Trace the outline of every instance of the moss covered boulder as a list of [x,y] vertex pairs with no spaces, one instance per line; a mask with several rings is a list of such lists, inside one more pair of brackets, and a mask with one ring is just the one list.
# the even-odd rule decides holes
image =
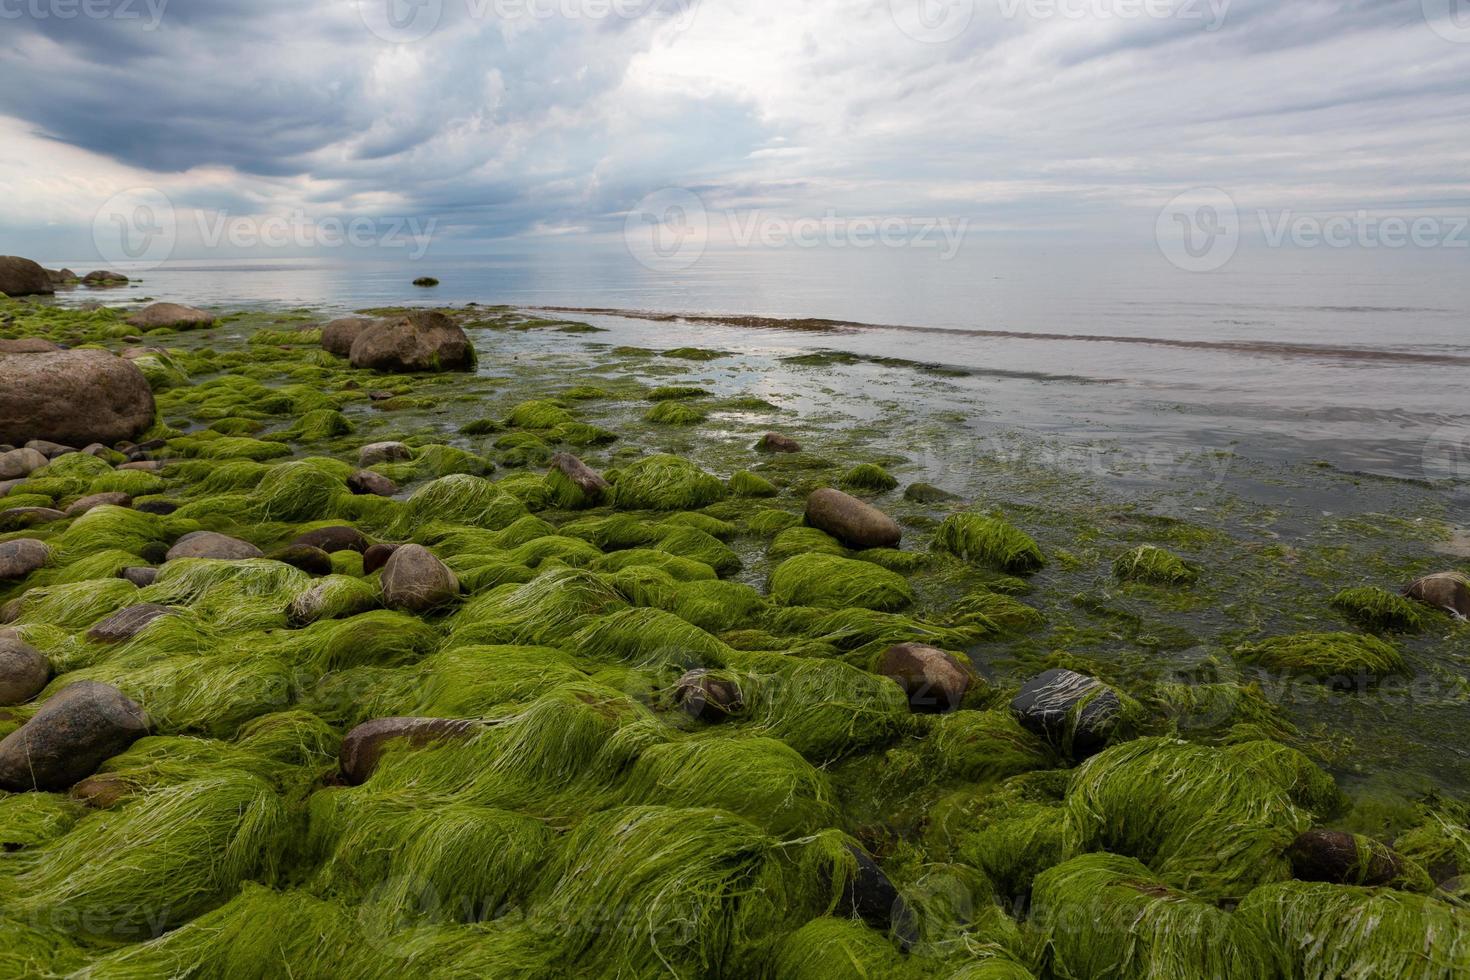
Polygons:
[[375,719],[354,727],[342,741],[339,756],[340,770],[348,785],[358,785],[367,781],[376,769],[384,754],[393,743],[400,741],[409,747],[420,748],[440,742],[470,739],[483,728],[474,721],[436,718],[396,717]]
[[1374,680],[1407,671],[1401,651],[1387,641],[1368,635],[1338,632],[1334,633],[1306,633],[1274,638],[1257,643],[1243,645],[1235,650],[1235,657],[1245,663],[1261,667],[1267,671],[1294,676],[1315,678],[1337,686],[1352,686],[1359,678]]
[[94,773],[104,761],[118,754],[147,732],[147,720],[141,707],[115,688],[92,681],[76,681],[51,697],[31,719],[0,742],[0,789],[16,793],[29,790],[59,791]]
[[825,554],[803,554],[787,559],[772,572],[769,591],[771,599],[780,605],[809,606],[832,609],[859,608],[893,612],[913,603],[912,589],[902,576],[871,563]]
[[422,311],[377,320],[361,331],[352,342],[349,357],[353,367],[387,372],[406,373],[473,370],[476,362],[474,348],[461,328],[446,316],[434,311]]

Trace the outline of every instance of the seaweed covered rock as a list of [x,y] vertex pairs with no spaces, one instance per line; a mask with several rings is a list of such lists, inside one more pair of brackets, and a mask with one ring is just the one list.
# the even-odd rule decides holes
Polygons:
[[849,843],[845,846],[853,863],[844,882],[837,911],[861,919],[870,927],[892,936],[903,949],[908,949],[919,940],[919,926],[915,913],[886,874],[863,849]]
[[0,631],[0,707],[22,704],[32,699],[44,689],[49,678],[50,666],[44,655],[12,633]]
[[341,744],[339,760],[341,773],[349,785],[360,785],[370,778],[387,750],[395,740],[406,740],[411,747],[420,748],[439,742],[471,739],[483,728],[477,722],[457,719],[397,717],[376,719],[356,726],[346,735]]
[[1113,566],[1114,576],[1123,581],[1136,581],[1165,586],[1185,586],[1194,584],[1198,579],[1198,572],[1169,551],[1152,545],[1143,545],[1128,552],[1116,559]]
[[1313,678],[1334,686],[1353,687],[1361,681],[1370,681],[1405,672],[1407,668],[1402,655],[1396,647],[1384,640],[1373,636],[1340,632],[1336,633],[1305,633],[1273,638],[1258,643],[1242,645],[1235,650],[1236,659],[1274,673]]
[[212,326],[216,319],[214,315],[200,309],[176,303],[160,302],[147,306],[128,317],[127,321],[130,325],[146,330],[163,328],[179,330]]
[[44,566],[51,560],[52,550],[45,542],[36,539],[21,538],[0,542],[0,581],[21,579]]
[[873,667],[874,671],[895,681],[904,692],[913,711],[920,713],[943,713],[958,709],[974,678],[970,668],[953,655],[934,647],[918,643],[904,643],[890,647],[879,656]]
[[155,603],[145,603],[127,607],[114,613],[90,629],[86,635],[89,640],[102,643],[117,643],[132,638],[155,620],[165,616],[175,615],[176,611],[166,606]]
[[1332,605],[1362,629],[1387,632],[1415,632],[1422,628],[1426,617],[1422,606],[1402,596],[1377,587],[1360,587],[1342,590],[1331,599]]
[[791,437],[777,432],[766,432],[758,441],[756,447],[759,451],[774,453],[796,453],[801,452],[802,448],[798,441]]
[[928,505],[950,502],[960,500],[959,496],[927,483],[919,482],[911,485],[905,489],[904,498],[911,502]]
[[1084,759],[1104,749],[1113,738],[1123,717],[1124,703],[1119,694],[1096,679],[1065,669],[1053,669],[1041,674],[1025,684],[1011,703],[1011,711],[1021,725],[1073,759]]
[[1264,886],[1249,893],[1236,911],[1237,918],[1264,936],[1279,975],[1304,980],[1335,980],[1346,977],[1391,977],[1406,980],[1434,980],[1470,976],[1470,912],[1432,897],[1393,890],[1346,886],[1327,883],[1290,882]]
[[912,604],[913,594],[908,582],[901,576],[871,563],[825,554],[803,554],[787,559],[772,572],[769,591],[772,601],[782,605],[841,609],[854,607],[882,611],[895,611]]
[[893,519],[876,508],[841,491],[824,487],[813,492],[807,497],[805,514],[807,522],[813,527],[823,531],[850,547],[861,549],[876,548],[897,548],[903,533]]
[[702,668],[690,671],[679,678],[674,687],[674,701],[691,717],[706,723],[719,723],[740,712],[744,706],[740,688],[736,678]]
[[49,457],[33,448],[23,447],[6,452],[0,453],[0,480],[17,480],[28,476],[33,472],[47,465]]
[[882,467],[872,463],[864,463],[856,466],[843,475],[839,481],[840,485],[849,490],[879,493],[894,489],[899,485],[897,480]]
[[949,552],[961,558],[986,564],[1006,573],[1020,575],[1033,573],[1045,566],[1045,559],[1040,547],[1032,537],[998,517],[976,514],[956,514],[945,520],[935,533],[935,547]]
[[1345,832],[1314,828],[1303,833],[1293,842],[1288,852],[1294,876],[1303,881],[1372,886],[1385,886],[1404,879],[1407,871],[1405,860],[1386,846],[1370,839]]
[[182,559],[212,559],[228,561],[239,561],[263,557],[264,553],[252,544],[217,532],[197,531],[181,536],[166,553],[166,561]]
[[360,332],[352,344],[349,356],[352,366],[356,368],[403,373],[474,370],[475,362],[474,349],[463,330],[445,315],[434,311],[421,311],[376,320]]
[[343,358],[349,358],[353,344],[359,335],[373,323],[371,319],[355,317],[333,319],[322,328],[320,346],[330,353]]
[[288,565],[315,576],[330,575],[334,569],[331,553],[311,545],[291,544],[271,552],[268,557],[272,560]]
[[668,511],[679,510],[695,510],[725,498],[728,489],[719,480],[683,458],[664,454],[657,454],[640,459],[622,470],[614,486],[612,503],[618,508]]
[[96,442],[108,444],[135,439],[154,423],[155,406],[153,394],[144,374],[132,363],[104,350],[81,349],[33,354],[0,356],[0,375],[6,382],[0,389],[0,442],[20,444],[37,438],[80,446]]
[[56,344],[42,338],[34,337],[32,338],[0,339],[0,354],[15,354],[38,353],[58,350],[62,349]]
[[1228,912],[1171,887],[1134,858],[1111,854],[1088,854],[1054,867],[1037,877],[1033,893],[1032,920],[1048,937],[1058,976],[1142,980],[1169,978],[1268,978],[1274,975],[1270,953],[1259,935]]
[[384,603],[390,608],[419,613],[426,612],[446,605],[458,597],[460,588],[458,580],[452,571],[426,548],[416,544],[408,544],[395,549],[382,570],[382,589]]
[[1422,578],[1414,582],[1406,590],[1404,594],[1410,598],[1450,613],[1462,619],[1470,618],[1470,577],[1457,572],[1444,572]]
[[31,719],[0,742],[0,789],[17,793],[28,790],[61,791],[95,772],[104,761],[120,753],[147,732],[147,721],[142,708],[115,688],[92,681],[76,681],[49,698]]
[[606,479],[574,455],[567,453],[558,453],[549,460],[547,483],[557,503],[564,508],[573,509],[596,506],[611,494],[612,488]]
[[0,292],[7,296],[17,297],[31,295],[52,295],[55,291],[52,280],[46,269],[32,260],[17,256],[0,256]]

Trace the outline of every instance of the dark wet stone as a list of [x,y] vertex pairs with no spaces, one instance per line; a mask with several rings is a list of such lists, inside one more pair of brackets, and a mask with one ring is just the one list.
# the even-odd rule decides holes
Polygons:
[[835,489],[823,488],[809,495],[806,506],[806,520],[812,526],[824,531],[850,547],[861,549],[897,547],[903,534],[895,521],[881,511],[863,501]]
[[142,708],[115,688],[93,681],[81,681],[71,684],[47,700],[28,722],[0,742],[0,789],[15,792],[34,790],[60,792],[93,774],[103,762],[125,750],[147,732],[147,720]]
[[718,723],[744,710],[743,697],[738,685],[734,680],[717,676],[705,669],[696,669],[684,674],[676,683],[674,689],[674,700],[685,713],[698,720],[707,723]]
[[315,576],[323,576],[333,574],[332,556],[321,548],[294,544],[273,552],[268,556],[272,559],[294,567]]
[[18,705],[29,701],[42,691],[48,682],[50,674],[49,664],[44,655],[12,633],[0,632],[0,706]]
[[119,576],[140,588],[145,588],[155,583],[159,573],[159,569],[148,566],[132,566],[122,570]]
[[204,558],[224,560],[241,560],[264,557],[263,552],[253,545],[227,535],[206,531],[199,531],[184,535],[170,548],[165,557],[169,561],[181,558]]
[[293,546],[302,546],[318,548],[329,553],[351,550],[361,553],[365,552],[371,544],[368,538],[355,528],[348,526],[332,526],[317,529],[304,533],[289,543]]
[[21,538],[0,543],[0,581],[21,579],[43,566],[51,559],[51,548],[43,542],[33,539]]
[[391,479],[368,470],[361,470],[354,473],[347,479],[346,484],[349,490],[355,495],[373,495],[385,497],[390,497],[398,492],[398,487]]
[[474,721],[453,719],[396,717],[378,719],[361,724],[352,729],[343,740],[339,755],[340,767],[344,780],[350,785],[360,785],[371,777],[390,742],[397,739],[407,739],[412,746],[418,748],[442,741],[470,739],[482,729],[481,724]]
[[1095,679],[1066,669],[1052,669],[1026,683],[1011,704],[1012,713],[1023,727],[1046,740],[1055,747],[1077,760],[1091,756],[1106,747],[1116,729],[1123,705],[1117,693]]
[[917,713],[944,713],[958,709],[974,677],[969,668],[949,653],[924,644],[908,643],[889,647],[879,658],[874,668],[875,673],[891,678],[904,690],[912,710]]
[[142,513],[161,515],[171,514],[178,510],[179,505],[171,501],[161,500],[143,501],[133,508]]
[[1402,857],[1380,843],[1348,833],[1321,829],[1311,829],[1298,836],[1286,853],[1297,880],[1351,885],[1380,886],[1387,885],[1403,876],[1405,870]]
[[383,567],[381,582],[384,604],[389,608],[416,613],[426,612],[445,605],[459,596],[459,582],[454,573],[427,549],[417,544],[406,544],[396,549]]
[[937,487],[924,483],[915,483],[906,488],[904,495],[905,499],[914,502],[924,504],[933,504],[956,501],[962,499],[956,495]]
[[162,617],[177,614],[175,610],[159,604],[145,603],[123,609],[113,614],[91,628],[87,634],[87,638],[97,642],[114,643],[130,639],[155,620]]
[[761,451],[779,453],[796,453],[802,451],[802,447],[794,438],[775,432],[768,432],[761,437],[756,448]]
[[364,554],[364,574],[370,574],[384,567],[398,548],[397,544],[380,543],[370,546]]
[[918,917],[882,869],[860,848],[850,844],[846,847],[856,862],[856,872],[845,882],[835,915],[857,916],[869,926],[890,935],[906,950],[919,941]]
[[32,295],[49,295],[55,292],[52,278],[46,269],[32,260],[17,256],[0,256],[0,293],[13,297]]

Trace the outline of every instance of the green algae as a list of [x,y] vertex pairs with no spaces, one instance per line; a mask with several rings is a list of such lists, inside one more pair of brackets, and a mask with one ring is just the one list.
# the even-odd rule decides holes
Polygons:
[[725,498],[727,490],[723,483],[688,461],[675,456],[659,454],[643,458],[622,470],[615,484],[613,502],[621,509],[643,509],[664,511],[696,509]]
[[855,607],[884,611],[898,610],[912,604],[914,596],[908,582],[901,576],[872,564],[827,554],[803,554],[787,559],[772,572],[769,592],[772,601],[782,605],[815,606],[834,609]]
[[843,489],[860,492],[885,492],[898,487],[898,481],[879,465],[865,462],[846,472],[839,480],[839,484]]
[[974,514],[959,514],[946,519],[935,532],[935,546],[962,558],[983,563],[1008,573],[1021,574],[1033,573],[1045,566],[1045,559],[1039,546],[1029,535],[998,518]]
[[1401,596],[1378,587],[1359,587],[1340,591],[1331,600],[1331,604],[1360,628],[1385,632],[1417,632],[1423,628],[1427,618],[1421,606]]
[[1150,545],[1143,545],[1119,557],[1113,564],[1114,575],[1122,581],[1139,581],[1159,585],[1193,585],[1198,579],[1198,572],[1186,564],[1179,558],[1166,550]]
[[708,416],[707,412],[696,406],[679,401],[660,401],[643,416],[644,421],[657,425],[692,426],[705,421]]
[[1347,633],[1305,633],[1271,639],[1237,648],[1234,655],[1241,661],[1276,673],[1325,679],[1380,678],[1408,670],[1402,655],[1393,645],[1377,637]]

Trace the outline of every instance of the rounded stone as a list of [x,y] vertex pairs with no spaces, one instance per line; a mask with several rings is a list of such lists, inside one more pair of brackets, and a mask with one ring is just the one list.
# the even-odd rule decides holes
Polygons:
[[405,461],[412,458],[412,449],[404,443],[390,441],[374,443],[362,446],[359,450],[359,466],[365,468],[385,462]]
[[45,565],[51,559],[51,548],[40,540],[21,538],[0,543],[0,581],[21,579]]
[[120,492],[103,492],[82,497],[67,507],[64,512],[66,517],[74,517],[79,516],[96,507],[105,506],[131,507],[132,499],[128,494]]
[[31,719],[0,742],[0,789],[15,792],[34,790],[60,792],[95,772],[104,761],[122,752],[147,732],[147,719],[141,707],[112,686],[92,681],[76,681],[48,699]]
[[363,565],[365,574],[370,574],[384,567],[400,545],[385,543],[371,545],[364,553]]
[[161,302],[147,306],[127,318],[127,323],[141,329],[173,328],[182,329],[212,326],[216,319],[214,315],[198,308],[175,303]]
[[832,488],[823,488],[810,493],[806,505],[805,517],[810,525],[831,535],[850,547],[860,549],[897,547],[902,537],[901,529],[893,519],[876,508],[852,496]]
[[166,606],[150,603],[145,603],[128,607],[112,614],[91,628],[86,637],[94,642],[113,643],[129,640],[155,620],[165,616],[176,615],[176,611]]
[[356,726],[343,739],[339,755],[340,768],[344,781],[351,785],[360,785],[369,779],[377,767],[388,744],[396,739],[407,739],[412,746],[418,748],[437,742],[472,738],[482,727],[479,723],[467,720],[434,718],[394,717],[377,719]]
[[106,351],[90,349],[0,356],[0,375],[7,382],[0,386],[0,442],[21,443],[27,440],[42,439],[77,445],[95,442],[112,444],[124,439],[133,439],[153,425],[155,410],[153,393],[142,371],[134,364]]
[[894,680],[907,696],[911,710],[917,713],[947,713],[959,708],[972,682],[973,674],[967,666],[947,652],[920,643],[906,643],[890,647],[879,657],[874,669],[876,673]]
[[168,551],[164,559],[170,561],[181,558],[202,558],[224,560],[242,560],[264,557],[264,553],[254,545],[220,533],[204,531],[183,535]]
[[0,706],[18,705],[29,701],[42,691],[49,680],[50,668],[45,656],[13,634],[0,633]]
[[342,318],[331,321],[322,328],[321,345],[323,349],[337,356],[345,358],[349,357],[353,342],[374,321],[370,319],[355,318]]
[[412,373],[436,371],[472,370],[476,362],[473,347],[462,329],[445,315],[432,311],[423,311],[377,320],[362,331],[352,343],[350,360],[353,367],[383,371]]
[[794,438],[775,432],[766,432],[757,443],[757,449],[764,452],[783,453],[797,453],[802,451],[802,447]]
[[365,552],[371,544],[368,538],[355,528],[349,526],[342,525],[319,528],[302,534],[290,542],[291,546],[303,546],[317,548],[329,553],[352,550],[361,553]]
[[323,549],[307,545],[293,544],[273,552],[268,556],[274,560],[289,565],[314,576],[331,575],[333,570],[331,555]]
[[355,495],[372,495],[384,497],[391,497],[398,492],[398,487],[392,480],[380,474],[367,470],[359,470],[351,475],[346,482],[348,489]]
[[455,574],[426,548],[416,544],[406,544],[396,549],[383,567],[381,581],[384,604],[389,608],[416,613],[426,612],[445,605],[458,597],[460,584]]
[[34,471],[47,465],[49,461],[46,455],[33,448],[19,448],[0,454],[0,480],[13,480],[26,478]]

